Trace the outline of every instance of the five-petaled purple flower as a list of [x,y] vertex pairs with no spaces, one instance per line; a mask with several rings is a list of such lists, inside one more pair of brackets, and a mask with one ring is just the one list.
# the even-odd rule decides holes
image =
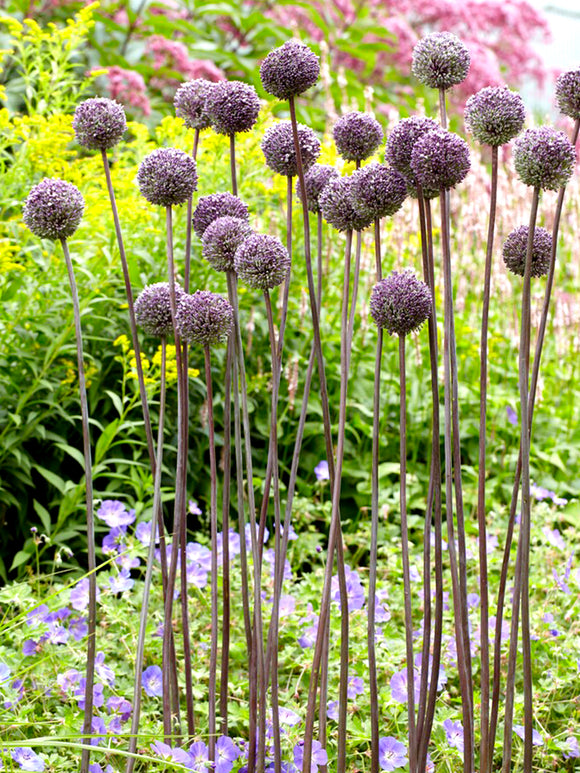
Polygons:
[[45,771],[45,764],[42,758],[37,755],[31,748],[23,747],[12,749],[12,757],[13,761],[19,764],[21,770],[30,771]]
[[328,462],[326,460],[322,460],[314,469],[314,472],[318,481],[321,482],[330,479]]
[[448,744],[453,747],[457,748],[459,752],[463,753],[464,749],[464,733],[461,721],[454,722],[450,719],[448,719],[443,722],[443,727],[445,731]]
[[[311,773],[317,773],[319,765],[326,765],[328,761],[328,756],[326,750],[322,748],[321,743],[315,739],[312,743],[311,768],[310,767]],[[294,762],[298,769],[302,772],[304,753],[304,742],[302,741],[295,745],[293,752],[294,758]]]
[[162,697],[163,692],[162,672],[160,666],[153,665],[144,670],[142,674],[142,686],[148,696],[153,697]]
[[216,748],[215,773],[228,773],[232,770],[234,761],[241,756],[240,750],[228,736],[221,736],[216,743]]
[[[540,746],[544,745],[543,739],[540,733],[536,729],[532,729],[532,744],[535,746]],[[515,725],[512,730],[523,740],[525,735],[525,731],[524,726],[520,725]]]
[[407,761],[407,750],[404,744],[394,738],[395,737],[382,737],[379,741],[379,763],[383,771],[392,771],[398,768],[406,767]]

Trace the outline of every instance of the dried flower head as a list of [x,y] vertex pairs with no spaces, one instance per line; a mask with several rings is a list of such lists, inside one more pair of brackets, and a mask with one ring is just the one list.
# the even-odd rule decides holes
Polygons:
[[137,180],[141,194],[152,204],[167,207],[182,204],[187,201],[197,188],[197,176],[196,163],[188,154],[181,150],[173,148],[158,148],[145,157],[138,168]]
[[257,121],[260,108],[260,100],[254,87],[241,81],[230,81],[224,80],[213,85],[206,101],[206,110],[212,126],[217,133],[229,135],[250,131]]
[[335,228],[340,231],[355,231],[364,230],[373,222],[373,218],[359,212],[354,205],[353,188],[353,176],[337,177],[329,181],[319,198],[320,210],[324,219]]
[[[310,212],[317,213],[320,211],[319,199],[321,194],[331,179],[335,179],[339,177],[338,171],[330,165],[314,164],[305,174],[305,183],[307,199],[307,206]],[[299,199],[302,200],[300,184],[297,180],[296,193]]]
[[558,78],[556,82],[556,99],[559,110],[564,114],[575,119],[580,118],[580,68],[575,70],[562,73]]
[[470,159],[469,148],[466,142],[456,134],[442,130],[438,130],[427,133],[416,142],[412,152],[411,167],[416,179],[423,188],[432,190],[439,189],[448,190],[462,181],[470,170]]
[[124,109],[122,105],[113,100],[105,98],[91,98],[82,102],[76,107],[73,122],[73,127],[76,138],[80,145],[93,150],[106,150],[117,144],[121,139],[127,127]]
[[505,87],[486,87],[470,97],[465,105],[465,124],[467,129],[479,143],[497,147],[508,142],[522,130],[525,120],[525,107],[521,96]]
[[281,100],[287,100],[302,93],[315,84],[319,76],[320,70],[319,57],[305,44],[298,40],[292,39],[270,52],[260,66],[260,74],[264,90]]
[[[148,285],[142,290],[135,302],[135,314],[136,320],[146,333],[159,337],[163,337],[173,334],[173,328],[171,310],[171,303],[170,284],[165,282]],[[185,294],[183,288],[176,283],[175,290],[176,306]]]
[[206,347],[210,347],[226,341],[233,324],[233,309],[229,302],[221,295],[207,291],[199,290],[192,294],[184,294],[178,303],[176,318],[176,327],[179,334],[185,341]]
[[[520,226],[511,232],[504,243],[502,254],[505,265],[511,272],[519,276],[524,276],[529,232],[529,226]],[[541,277],[548,273],[551,261],[552,247],[552,236],[546,228],[536,227],[534,232],[531,261],[531,277]]]
[[364,216],[373,219],[394,215],[400,208],[407,195],[407,187],[404,177],[397,171],[385,165],[377,163],[371,163],[354,172],[352,176],[352,194],[355,208]]
[[198,238],[202,238],[207,227],[216,219],[225,216],[229,216],[249,221],[248,206],[236,196],[228,192],[220,192],[204,196],[199,198],[197,205],[193,213],[193,217],[192,221],[194,230]]
[[254,234],[244,241],[237,249],[234,260],[234,266],[240,280],[250,287],[264,291],[272,289],[282,283],[286,278],[290,269],[291,263],[290,257],[286,248],[277,238],[270,235],[260,234]]
[[199,78],[187,82],[180,85],[175,94],[174,101],[174,105],[177,116],[183,119],[185,123],[189,128],[201,130],[208,128],[211,122],[206,109],[206,101],[214,85],[214,83],[205,79]]
[[[291,122],[285,121],[276,124],[266,130],[261,145],[267,164],[272,170],[278,174],[291,177],[297,176],[298,172],[297,159]],[[320,142],[313,130],[299,123],[297,129],[303,167],[305,171],[315,163],[320,153]]]
[[379,122],[371,114],[354,111],[341,116],[338,120],[333,130],[333,136],[338,152],[345,160],[354,161],[363,161],[374,153],[383,140],[383,131]]
[[371,292],[370,309],[372,318],[377,326],[392,335],[404,336],[420,328],[423,323],[431,316],[432,308],[432,295],[428,286],[416,277],[412,271],[408,269],[400,273],[395,271],[377,283]]
[[470,67],[470,54],[467,48],[455,34],[448,32],[434,32],[419,40],[413,49],[412,62],[412,74],[421,82],[430,88],[447,89],[454,85],[461,83],[466,77]]
[[65,239],[73,235],[79,225],[84,209],[84,198],[76,186],[57,178],[45,178],[32,188],[25,202],[23,210],[23,219],[28,228],[38,237],[53,240]]
[[550,127],[543,126],[538,128],[525,130],[515,141],[514,150],[514,164],[517,174],[524,183],[535,188],[555,190],[566,185],[573,173],[576,160],[575,148],[565,134]]
[[234,257],[237,249],[253,232],[251,227],[247,221],[238,217],[224,216],[216,219],[205,229],[202,239],[203,251],[203,256],[212,266],[217,271],[224,271],[234,270]]

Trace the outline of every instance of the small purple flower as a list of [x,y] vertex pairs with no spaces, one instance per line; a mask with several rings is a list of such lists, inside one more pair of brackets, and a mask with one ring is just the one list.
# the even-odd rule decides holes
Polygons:
[[131,525],[135,520],[135,511],[131,510],[127,511],[124,504],[117,500],[104,500],[96,513],[97,517],[105,522],[111,528]]
[[339,715],[339,701],[334,701],[328,702],[327,707],[327,718],[334,721],[338,721]]
[[199,516],[203,514],[201,509],[198,504],[196,500],[192,499],[190,499],[188,503],[188,512],[192,515],[197,515]]
[[393,737],[383,737],[379,739],[379,763],[383,771],[392,771],[398,768],[405,767],[408,761],[407,756],[407,749],[404,744]]
[[[312,743],[311,767],[310,769],[311,773],[317,773],[319,765],[326,765],[328,761],[328,756],[326,750],[322,748],[321,743],[314,739]],[[293,754],[294,756],[294,763],[300,771],[302,771],[304,758],[304,742],[302,740],[294,746]]]
[[[544,746],[544,741],[540,733],[536,729],[532,729],[532,744],[535,746]],[[523,725],[515,725],[513,728],[513,732],[517,734],[523,741],[525,734],[525,730]]]
[[207,746],[203,741],[198,741],[191,744],[189,751],[191,760],[192,768],[197,773],[205,773],[207,770],[207,764],[209,759]]
[[[390,678],[391,696],[395,701],[401,703],[407,703],[408,698],[407,689],[407,682],[408,678],[407,673],[407,667],[396,673]],[[414,697],[415,703],[418,703],[419,697],[420,679],[420,675],[414,672]]]
[[330,479],[329,468],[327,460],[323,460],[318,463],[318,465],[314,468],[314,472],[318,481],[321,482]]
[[517,413],[509,404],[506,408],[507,418],[509,423],[515,426],[517,426],[519,422]]
[[[362,608],[365,602],[365,593],[364,588],[356,571],[351,570],[349,566],[345,567],[348,607],[349,613]],[[340,603],[340,591],[338,575],[334,575],[331,584],[331,597],[335,602]]]
[[[145,522],[140,522],[137,526],[135,532],[135,537],[143,546],[148,547],[150,543],[151,539],[152,527],[152,521],[147,521]],[[156,530],[156,544],[160,543],[159,542],[159,536]]]
[[90,746],[99,746],[105,739],[107,733],[107,729],[104,721],[100,716],[96,716],[92,718],[91,729],[91,735],[94,736],[90,741]]
[[288,616],[294,612],[296,607],[296,599],[292,596],[288,594],[283,594],[280,599],[279,612],[280,619]]
[[124,723],[130,718],[132,711],[132,704],[126,699],[120,696],[112,696],[106,701],[106,706],[110,714],[114,714],[119,716],[120,720]]
[[[89,578],[83,578],[70,590],[70,603],[73,608],[78,611],[83,611],[87,608],[89,601]],[[97,586],[97,599],[101,593],[100,592]]]
[[561,550],[565,550],[566,544],[558,529],[557,528],[551,529],[547,526],[543,526],[542,529],[542,533],[550,545],[557,548]]
[[105,656],[103,652],[97,652],[95,660],[95,670],[99,678],[109,686],[113,686],[115,681],[115,674],[111,667],[105,664]]
[[11,673],[11,669],[4,663],[0,662],[0,684],[1,684],[9,679]]
[[279,711],[279,723],[293,727],[300,723],[302,721],[300,717],[297,713],[292,710],[280,706]]
[[130,590],[134,586],[135,582],[130,576],[128,569],[122,569],[117,576],[110,576],[108,579],[110,587],[110,592],[113,594],[118,594]]
[[457,748],[460,753],[463,753],[464,749],[464,733],[461,721],[454,722],[450,719],[448,719],[443,722],[443,727],[445,731],[448,744],[452,747]]
[[[85,707],[86,678],[82,677],[74,690],[74,694],[77,699],[79,708],[84,711]],[[94,685],[93,690],[93,706],[98,709],[104,705],[104,697],[103,693],[104,689],[104,685],[99,683]]]
[[103,552],[107,555],[115,554],[123,551],[126,547],[125,542],[127,526],[116,526],[111,529],[107,535],[103,538],[102,545]]
[[217,741],[215,751],[216,756],[215,765],[215,773],[230,773],[233,767],[233,763],[241,756],[241,751],[228,736],[221,736]]
[[353,699],[364,692],[364,683],[362,677],[352,676],[348,679],[347,696],[348,698]]
[[45,764],[42,758],[35,753],[31,748],[24,747],[20,747],[12,750],[11,754],[13,761],[19,764],[21,770],[28,771],[45,771]]
[[565,743],[567,748],[564,754],[564,758],[568,759],[572,758],[576,758],[580,757],[580,746],[577,738],[573,736],[566,737]]
[[160,741],[157,741],[152,744],[151,749],[158,754],[165,760],[180,763],[188,767],[191,765],[191,756],[185,750],[178,748],[174,748]]
[[142,674],[142,686],[148,696],[153,697],[162,697],[163,693],[163,687],[162,672],[160,666],[153,665],[144,670]]

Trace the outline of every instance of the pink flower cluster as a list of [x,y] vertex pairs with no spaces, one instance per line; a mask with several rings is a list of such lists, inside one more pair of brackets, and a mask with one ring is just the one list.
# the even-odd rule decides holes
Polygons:
[[[206,60],[190,59],[185,45],[181,42],[169,39],[161,35],[154,35],[147,39],[146,50],[153,58],[153,65],[156,70],[170,70],[180,73],[185,80],[203,78],[214,82],[225,79],[225,75],[213,62]],[[163,90],[168,87],[173,88],[180,82],[174,79],[161,76],[151,78],[151,86]]]
[[111,98],[117,100],[123,104],[132,106],[142,111],[145,116],[149,115],[151,111],[150,104],[146,92],[146,87],[143,78],[138,72],[121,68],[117,66],[109,67],[107,73]]

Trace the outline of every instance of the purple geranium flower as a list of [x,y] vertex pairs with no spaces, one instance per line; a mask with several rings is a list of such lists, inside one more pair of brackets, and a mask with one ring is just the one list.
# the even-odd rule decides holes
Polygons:
[[[137,539],[143,546],[148,547],[150,543],[151,539],[152,527],[152,521],[143,521],[138,524],[135,531],[135,536]],[[156,544],[160,543],[159,542],[159,535],[156,529]]]
[[327,704],[327,718],[338,722],[339,714],[339,701],[332,701]]
[[151,749],[165,760],[181,763],[190,768],[191,763],[191,758],[188,752],[179,748],[174,748],[160,741],[156,741],[151,745]]
[[188,503],[188,512],[193,515],[202,515],[202,511],[199,506],[196,500],[192,499],[190,499]]
[[[89,601],[89,579],[85,577],[78,582],[70,591],[70,603],[73,608],[78,611],[83,611],[87,608]],[[100,592],[97,586],[97,599],[101,593]]]
[[125,548],[125,542],[127,527],[126,525],[124,526],[117,526],[112,528],[107,535],[103,538],[102,545],[103,552],[107,555],[122,552]]
[[[544,745],[543,739],[539,732],[535,729],[532,729],[532,744],[535,746],[540,746]],[[516,725],[513,727],[513,731],[523,740],[524,739],[525,731],[524,726],[520,725]]]
[[109,686],[113,686],[115,681],[115,675],[113,670],[107,665],[104,664],[105,656],[103,652],[97,652],[95,660],[95,670],[99,678]]
[[[321,743],[314,739],[312,743],[311,768],[310,767],[311,773],[317,773],[319,765],[326,765],[328,761],[328,756],[326,750],[322,748]],[[304,743],[305,742],[301,741],[294,746],[293,754],[294,756],[294,763],[301,772],[303,767]]]
[[301,722],[301,718],[297,713],[292,710],[282,707],[280,707],[278,712],[279,716],[279,720],[280,724],[288,725],[293,727]]
[[449,745],[458,749],[462,754],[464,750],[464,733],[461,721],[454,722],[450,719],[448,719],[443,722],[443,727],[445,731],[447,741]]
[[[391,696],[395,701],[401,703],[407,703],[408,698],[407,693],[407,667],[396,673],[390,678]],[[420,675],[419,674],[414,674],[414,699],[417,704],[419,699]]]
[[506,406],[507,419],[509,423],[515,426],[519,425],[518,424],[518,416],[516,411],[509,405]]
[[318,481],[321,482],[330,479],[328,462],[326,460],[322,460],[314,469],[314,472]]
[[112,528],[117,527],[126,526],[134,522],[136,517],[134,509],[127,511],[123,503],[116,500],[104,500],[96,513],[97,517],[104,521]]
[[364,687],[363,678],[355,676],[351,676],[348,681],[347,694],[348,698],[353,699],[364,692]]
[[[79,681],[74,690],[74,694],[77,699],[79,708],[84,711],[85,707],[85,700],[86,678],[82,677]],[[93,705],[96,709],[102,707],[104,703],[104,697],[103,692],[104,688],[103,684],[98,683],[93,686]]]
[[192,770],[196,771],[196,773],[204,773],[207,771],[208,755],[208,748],[206,744],[200,740],[191,745],[189,751],[191,760]]
[[127,722],[132,712],[132,704],[125,698],[118,696],[111,696],[107,701],[106,706],[109,712],[119,716],[122,722]]
[[241,752],[229,737],[225,736],[221,736],[217,741],[215,751],[216,755],[215,768],[215,773],[228,773],[232,770],[234,761],[241,756]]
[[120,573],[116,576],[110,576],[108,579],[111,593],[114,594],[122,593],[131,589],[134,585],[135,581],[130,576],[129,569],[122,569]]
[[[348,605],[349,613],[362,608],[365,602],[365,593],[364,588],[356,571],[351,570],[349,566],[345,567]],[[331,584],[331,589],[332,599],[338,603],[340,602],[340,590],[339,586],[338,575],[334,575]]]
[[162,697],[163,692],[162,672],[160,666],[153,665],[144,670],[142,674],[142,686],[148,696],[153,697]]
[[45,771],[45,764],[42,758],[35,753],[32,749],[25,747],[20,747],[12,750],[11,754],[13,761],[19,764],[21,770],[30,771]]
[[383,771],[392,771],[398,768],[406,767],[407,761],[407,750],[404,744],[400,742],[393,737],[382,737],[379,741],[379,763]]
[[567,749],[564,754],[564,758],[568,759],[572,758],[576,758],[580,757],[580,746],[577,738],[573,736],[567,737],[565,742]]

